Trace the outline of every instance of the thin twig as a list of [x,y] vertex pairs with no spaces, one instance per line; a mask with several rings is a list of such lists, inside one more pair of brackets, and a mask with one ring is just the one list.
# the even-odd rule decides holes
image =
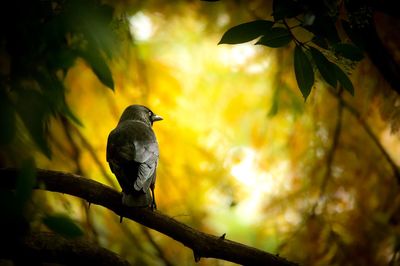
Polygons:
[[320,201],[325,192],[327,185],[328,181],[330,178],[332,174],[332,168],[334,157],[338,146],[342,125],[342,115],[343,107],[341,101],[340,102],[341,96],[341,89],[338,95],[337,94],[338,98],[337,116],[335,128],[333,134],[332,144],[330,148],[326,157],[326,170],[320,187],[318,199],[313,206],[312,209],[311,213],[315,215],[316,208],[317,208]]
[[83,174],[83,172],[80,161],[81,154],[80,153],[78,145],[75,142],[71,134],[71,127],[68,121],[65,117],[61,117],[61,121],[64,131],[65,134],[70,145],[72,149],[72,153],[71,157],[76,167],[76,174],[81,175]]
[[[80,162],[81,154],[80,149],[78,145],[72,136],[71,132],[72,126],[69,122],[65,117],[61,117],[61,121],[64,129],[65,134],[72,148],[72,159],[74,162],[76,166],[76,174],[80,175],[84,174],[83,169]],[[92,235],[92,238],[97,244],[98,240],[98,234],[93,224],[90,214],[89,210],[89,206],[85,200],[81,200],[81,205],[85,213],[86,221],[86,226]]]
[[164,253],[164,252],[162,249],[154,239],[147,228],[142,226],[141,229],[144,234],[147,238],[148,240],[153,246],[157,252],[158,254],[158,256],[163,262],[166,266],[171,266],[175,265],[171,262],[169,260]]
[[291,30],[291,28],[287,23],[285,19],[282,19],[283,23],[287,29],[289,33],[292,37],[292,38],[296,44],[297,45],[301,46],[305,48],[306,48],[302,42],[298,40]]
[[[355,117],[364,130],[370,138],[373,141],[387,161],[390,165],[397,180],[398,184],[400,184],[400,170],[399,168],[383,146],[380,142],[378,138],[374,133],[371,128],[365,121],[362,117],[358,110],[342,98],[339,98],[340,101],[342,106],[351,114]],[[334,96],[338,98],[338,96],[333,91],[329,90]]]
[[87,149],[95,163],[98,167],[102,174],[109,184],[113,186],[114,187],[118,187],[115,182],[115,180],[111,178],[106,169],[99,158],[98,157],[95,150],[88,140],[86,138],[80,131],[79,129],[74,126],[72,126],[72,127],[77,135],[80,139],[82,143],[83,146]]

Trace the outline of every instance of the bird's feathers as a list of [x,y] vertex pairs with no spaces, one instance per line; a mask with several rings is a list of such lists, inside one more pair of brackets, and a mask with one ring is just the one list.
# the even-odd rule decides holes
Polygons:
[[133,207],[146,207],[150,205],[152,200],[151,196],[149,192],[145,193],[131,193],[129,194],[125,192],[122,192],[122,204],[126,206]]
[[123,190],[123,204],[130,206],[149,206],[151,202],[151,197],[149,191],[149,186],[155,182],[156,168],[159,154],[157,141],[151,126],[141,121],[135,120],[125,120],[120,122],[116,128],[109,134],[107,146],[107,157],[111,170],[116,176]]

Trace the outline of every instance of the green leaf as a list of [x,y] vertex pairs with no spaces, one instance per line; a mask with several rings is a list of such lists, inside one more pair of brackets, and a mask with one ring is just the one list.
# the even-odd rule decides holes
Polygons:
[[116,47],[116,37],[111,28],[111,21],[113,17],[114,9],[108,5],[99,5],[98,1],[88,0],[84,1],[78,0],[70,0],[65,2],[65,14],[67,14],[66,22],[72,30],[89,43],[92,49],[96,49],[96,51],[100,51],[105,54],[110,59]]
[[296,79],[301,92],[304,98],[305,101],[309,95],[311,91],[311,89],[314,83],[314,74],[312,66],[308,58],[300,46],[296,46],[295,50],[294,51],[294,67]]
[[31,158],[27,160],[25,160],[22,164],[22,165],[18,174],[16,185],[16,196],[17,202],[19,207],[22,208],[25,204],[31,197],[33,188],[36,183],[36,168],[35,161]]
[[103,84],[113,90],[114,90],[114,83],[111,72],[108,65],[101,55],[101,53],[96,49],[89,49],[84,51],[82,50],[77,53],[89,64],[92,69],[94,73]]
[[364,57],[362,50],[356,46],[348,43],[339,43],[335,45],[334,44],[334,48],[335,52],[344,57],[353,61],[359,61],[363,59]]
[[227,30],[222,37],[218,44],[233,44],[244,43],[255,39],[263,35],[275,24],[271,21],[263,20],[255,20],[255,21],[244,23],[233,27]]
[[287,45],[292,39],[292,37],[288,29],[280,27],[274,27],[276,28],[272,28],[265,33],[256,44],[259,44],[267,46],[274,48],[281,47]]
[[316,65],[321,75],[328,84],[335,88],[336,88],[337,83],[337,79],[335,73],[334,67],[332,65],[333,63],[328,60],[320,51],[313,47],[310,47],[311,54]]
[[83,235],[83,231],[82,230],[72,219],[67,216],[63,214],[55,214],[53,215],[49,215],[43,218],[43,222],[48,228],[57,233],[65,237],[73,238],[78,237]]
[[61,109],[65,102],[65,90],[64,85],[56,75],[43,70],[39,70],[34,72],[34,76],[37,81],[42,89],[44,101],[47,102],[49,108],[53,114],[58,113],[60,109]]
[[352,95],[354,96],[354,89],[353,85],[351,81],[347,75],[340,67],[335,64],[333,64],[334,69],[336,77],[339,82],[344,88],[346,90]]
[[53,50],[49,53],[48,58],[49,67],[56,70],[61,69],[66,71],[73,66],[74,63],[76,58],[76,54],[70,49],[66,47],[57,47],[57,48]]

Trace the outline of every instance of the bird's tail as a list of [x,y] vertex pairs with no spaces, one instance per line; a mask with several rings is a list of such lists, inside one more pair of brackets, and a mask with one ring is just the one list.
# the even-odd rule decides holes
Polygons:
[[122,204],[129,207],[148,207],[150,206],[152,202],[152,198],[149,191],[148,191],[145,193],[141,191],[140,191],[133,194],[128,194],[124,192],[122,192]]

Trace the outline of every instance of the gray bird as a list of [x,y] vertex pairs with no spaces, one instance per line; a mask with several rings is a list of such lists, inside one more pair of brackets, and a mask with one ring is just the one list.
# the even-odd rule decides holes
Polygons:
[[[157,140],[152,128],[153,122],[163,120],[163,118],[155,114],[145,106],[139,105],[131,105],[125,109],[115,129],[111,131],[108,137],[107,148],[107,160],[111,170],[115,175],[122,189],[122,204],[131,207],[150,207],[156,210],[156,205],[154,193],[154,189],[156,178],[156,171],[159,155],[159,150]],[[151,197],[149,190],[151,190]]]

